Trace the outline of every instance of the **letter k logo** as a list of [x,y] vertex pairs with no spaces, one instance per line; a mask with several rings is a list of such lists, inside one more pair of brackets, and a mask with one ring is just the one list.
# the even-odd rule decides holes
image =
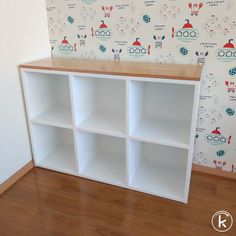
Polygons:
[[221,211],[216,212],[213,216],[211,220],[211,223],[214,229],[219,232],[226,232],[231,229],[231,228],[233,224],[233,219],[230,213],[226,212],[228,211],[221,210]]
[[226,219],[222,220],[222,215],[219,215],[218,218],[218,227],[221,228],[223,226],[225,229],[227,227],[225,223],[227,220]]

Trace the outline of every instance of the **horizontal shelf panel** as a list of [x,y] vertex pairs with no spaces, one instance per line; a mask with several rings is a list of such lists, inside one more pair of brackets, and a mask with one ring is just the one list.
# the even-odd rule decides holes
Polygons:
[[55,150],[48,155],[41,161],[37,164],[37,166],[61,172],[70,174],[77,175],[76,170],[75,154],[73,145],[67,145],[63,144],[63,145],[58,146]]
[[108,113],[97,112],[92,115],[86,119],[86,120],[79,124],[77,128],[81,130],[91,132],[120,137],[125,137],[125,119],[123,116],[118,114]]
[[101,152],[99,152],[88,164],[86,168],[82,171],[81,170],[80,176],[87,177],[87,178],[106,183],[119,186],[125,186],[126,182],[126,172],[125,157],[123,156]]
[[154,143],[170,146],[188,149],[189,148],[189,144],[190,124],[188,126],[187,122],[182,122],[173,120],[163,119],[154,119],[146,117],[143,117],[140,121],[137,126],[131,134],[130,136],[137,140]]
[[72,124],[72,116],[70,108],[69,108],[65,106],[56,106],[54,107],[42,114],[36,117],[31,119],[31,121],[32,123],[48,125],[57,127],[68,128],[72,129],[73,125]]
[[141,137],[133,136],[129,136],[129,139],[134,141],[139,141],[149,143],[157,144],[166,146],[179,148],[182,149],[189,150],[190,146],[185,144],[170,142],[165,141],[156,139],[145,138]]
[[134,178],[130,185],[131,188],[135,190],[145,192],[149,194],[155,195],[166,198],[183,202],[184,201],[185,185],[186,168],[178,166],[156,162],[154,163],[151,161],[146,160],[142,160]]

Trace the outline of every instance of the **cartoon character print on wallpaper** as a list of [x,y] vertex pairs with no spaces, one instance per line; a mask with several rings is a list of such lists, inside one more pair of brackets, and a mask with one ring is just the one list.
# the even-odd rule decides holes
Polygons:
[[151,1],[141,0],[113,0],[109,1],[87,0],[46,0],[50,38],[53,56],[72,57],[94,59],[105,59],[117,61],[140,61],[162,63],[172,63],[199,64],[204,65],[198,120],[194,161],[196,163],[225,171],[236,172],[236,140],[235,136],[236,130],[236,50],[235,46],[236,38],[236,1],[229,0],[215,1],[189,0],[155,0]]

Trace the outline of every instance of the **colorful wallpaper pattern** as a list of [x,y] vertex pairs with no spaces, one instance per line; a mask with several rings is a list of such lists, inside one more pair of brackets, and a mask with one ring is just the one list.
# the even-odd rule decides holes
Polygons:
[[72,57],[90,59],[106,59],[118,61],[138,61],[162,63],[171,63],[200,64],[204,65],[196,139],[194,162],[198,164],[236,173],[236,47],[236,0],[215,0],[210,1],[202,0],[83,0],[46,0],[47,4],[48,22],[51,46],[53,56]]

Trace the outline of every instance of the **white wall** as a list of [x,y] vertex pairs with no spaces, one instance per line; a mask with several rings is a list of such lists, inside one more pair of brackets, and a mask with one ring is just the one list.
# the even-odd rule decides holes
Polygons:
[[0,184],[2,183],[31,160],[31,155],[27,128],[23,103],[20,79],[17,66],[21,63],[49,56],[50,52],[46,14],[45,0],[8,0],[6,1],[0,1],[0,20],[1,24],[0,35],[0,117]]

